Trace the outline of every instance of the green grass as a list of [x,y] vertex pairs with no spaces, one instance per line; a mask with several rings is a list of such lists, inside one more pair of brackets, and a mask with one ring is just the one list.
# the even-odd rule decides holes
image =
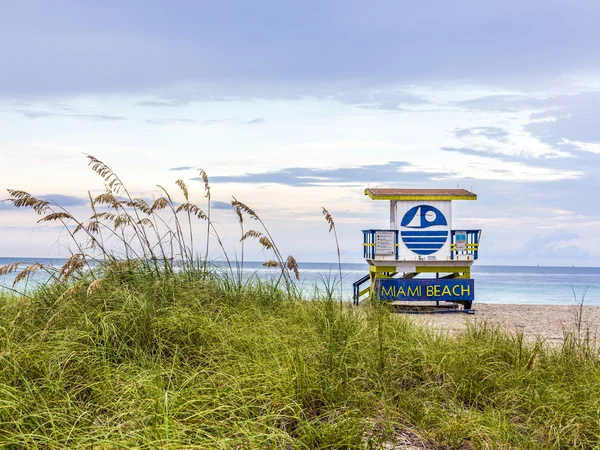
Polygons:
[[161,277],[140,270],[125,275],[107,274],[100,289],[88,295],[85,283],[67,292],[58,284],[44,286],[27,298],[3,296],[0,309],[0,446],[10,448],[159,448],[378,448],[408,430],[439,448],[597,448],[600,443],[600,362],[596,350],[570,339],[559,349],[528,342],[482,323],[452,337],[413,324],[410,316],[397,316],[375,305],[340,310],[339,303],[331,301],[297,301],[267,282],[256,282],[237,290],[218,279],[193,281],[174,274]]

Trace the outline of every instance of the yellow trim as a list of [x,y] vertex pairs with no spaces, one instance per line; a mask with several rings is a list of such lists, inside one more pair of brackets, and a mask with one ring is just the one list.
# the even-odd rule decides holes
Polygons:
[[362,296],[371,290],[371,287],[370,286],[368,287],[363,290],[359,292],[358,297],[361,297]]
[[379,273],[392,272],[396,272],[397,270],[398,269],[394,266],[369,266],[370,268],[370,272]]
[[464,196],[452,195],[382,195],[374,196],[367,190],[365,190],[365,195],[368,195],[371,199],[376,200],[404,201],[408,201],[417,200],[438,201],[461,200],[477,200],[477,195]]
[[364,243],[363,246],[366,247],[371,247],[377,245],[374,243]]

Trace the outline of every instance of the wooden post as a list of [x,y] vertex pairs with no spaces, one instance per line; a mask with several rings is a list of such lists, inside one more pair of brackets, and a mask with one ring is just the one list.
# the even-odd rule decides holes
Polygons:
[[393,230],[397,229],[397,201],[395,200],[391,200],[390,203],[390,229]]

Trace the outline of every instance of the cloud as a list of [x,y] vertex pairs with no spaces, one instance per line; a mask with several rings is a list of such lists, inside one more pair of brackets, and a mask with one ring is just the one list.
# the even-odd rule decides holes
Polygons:
[[[407,162],[397,161],[379,165],[369,165],[352,168],[324,169],[293,167],[270,172],[254,173],[249,173],[241,175],[223,176],[214,176],[210,178],[213,183],[272,183],[293,186],[307,186],[336,185],[376,183],[394,183],[398,184],[415,183],[425,183],[435,178],[447,177],[449,173],[428,172],[416,170]],[[196,177],[192,180],[202,181],[201,177]]]
[[364,109],[371,110],[398,111],[406,111],[426,105],[431,103],[423,97],[398,89],[393,85],[373,87],[355,84],[356,85],[346,85],[344,90],[339,91],[334,94],[329,96],[329,98]]
[[505,162],[514,163],[520,163],[530,166],[546,168],[573,168],[567,161],[573,156],[562,157],[558,154],[554,153],[546,153],[539,155],[533,155],[523,152],[516,154],[510,154],[499,151],[486,148],[477,149],[468,148],[442,147],[441,151],[451,152],[469,156],[474,156],[484,158],[489,158]]
[[265,118],[255,118],[250,120],[230,119],[215,119],[207,120],[200,123],[203,125],[209,125],[228,124],[249,125],[260,124],[265,122]]
[[72,111],[75,109],[71,106],[66,104],[58,103],[52,103],[51,106],[55,109],[59,109],[65,111]]
[[194,167],[190,166],[183,166],[179,167],[170,168],[167,170],[174,171],[185,171],[194,169]]
[[502,128],[496,127],[472,127],[474,128],[460,129],[456,130],[454,134],[457,138],[478,137],[483,137],[490,140],[494,140],[502,142],[505,142],[510,134],[509,132]]
[[517,112],[527,108],[533,109],[538,107],[537,103],[538,99],[532,96],[522,95],[488,95],[480,97],[456,102],[454,102],[454,105],[464,108],[478,110],[501,112]]
[[183,106],[187,105],[189,102],[184,101],[180,100],[148,100],[142,101],[137,103],[138,106],[143,106],[159,108],[165,108],[165,107],[169,108]]
[[192,119],[176,118],[165,118],[163,119],[149,119],[145,120],[146,123],[164,125],[162,124],[167,124],[186,123],[191,124],[198,123],[198,121]]
[[232,209],[232,207],[231,203],[227,202],[219,201],[212,201],[211,204],[211,208],[215,209],[224,210],[228,210]]
[[64,207],[73,206],[80,206],[89,204],[89,199],[80,197],[66,195],[60,194],[45,194],[37,197],[40,199],[52,202]]
[[65,113],[60,113],[44,111],[32,110],[19,110],[15,111],[27,118],[31,119],[35,119],[53,117],[63,117],[79,119],[98,121],[120,121],[127,120],[127,118],[122,116],[91,114]]
[[149,119],[145,120],[146,123],[162,125],[171,124],[183,123],[192,124],[197,124],[205,126],[224,124],[243,125],[255,125],[264,123],[266,119],[258,117],[260,118],[249,119],[251,120],[229,119],[214,119],[206,120],[201,122],[193,119],[177,118],[165,118]]
[[594,1],[554,2],[549,8],[547,0],[488,2],[468,0],[459,3],[438,2],[433,9],[430,4],[419,2],[351,2],[310,0],[293,4],[271,0],[261,0],[240,12],[240,2],[194,2],[174,0],[167,13],[160,5],[136,0],[118,3],[118,15],[113,7],[103,7],[82,1],[75,7],[68,2],[24,2],[4,2],[0,8],[0,49],[4,65],[12,70],[0,72],[0,95],[24,97],[43,94],[62,95],[101,92],[147,92],[155,97],[149,107],[166,107],[162,89],[169,86],[201,86],[197,96],[211,96],[256,98],[257,91],[271,97],[268,87],[302,86],[303,95],[315,95],[314,86],[331,83],[330,95],[338,92],[335,86],[347,80],[365,82],[371,86],[395,82],[406,84],[462,81],[476,84],[541,86],[564,80],[564,75],[583,70],[592,71],[599,69],[600,31],[595,19],[600,15],[600,4]]
[[515,112],[530,111],[530,121],[524,126],[525,130],[542,142],[558,148],[567,149],[574,147],[568,142],[600,143],[600,127],[596,126],[600,112],[600,91],[591,90],[575,94],[546,96],[532,95],[502,95],[486,96],[455,103],[460,107],[491,112]]
[[367,104],[360,104],[356,106],[362,109],[373,110],[399,111],[406,111],[407,109],[401,107],[397,104],[389,102],[383,102],[385,103]]
[[574,233],[567,230],[556,230],[552,232],[544,235],[536,234],[525,242],[520,253],[530,259],[548,260],[559,259],[563,259],[572,261],[577,260],[584,260],[591,257],[591,253],[586,249],[576,244],[581,241],[581,237],[578,233]]
[[533,120],[525,126],[526,130],[543,142],[553,146],[568,146],[567,141],[594,143],[600,143],[600,127],[597,126],[600,115],[600,92],[593,92],[565,98],[553,109],[532,116]]

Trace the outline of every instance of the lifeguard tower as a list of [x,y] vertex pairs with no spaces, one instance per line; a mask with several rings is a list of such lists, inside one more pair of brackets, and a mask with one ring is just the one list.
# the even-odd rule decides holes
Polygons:
[[477,195],[464,189],[366,189],[364,194],[375,200],[390,201],[390,229],[377,229],[363,230],[364,257],[369,265],[369,274],[354,283],[354,303],[358,304],[362,299],[371,298],[390,302],[409,311],[450,312],[473,312],[472,305],[474,298],[474,282],[470,277],[470,267],[477,260],[481,230],[466,229],[452,230],[452,200],[477,200]]

